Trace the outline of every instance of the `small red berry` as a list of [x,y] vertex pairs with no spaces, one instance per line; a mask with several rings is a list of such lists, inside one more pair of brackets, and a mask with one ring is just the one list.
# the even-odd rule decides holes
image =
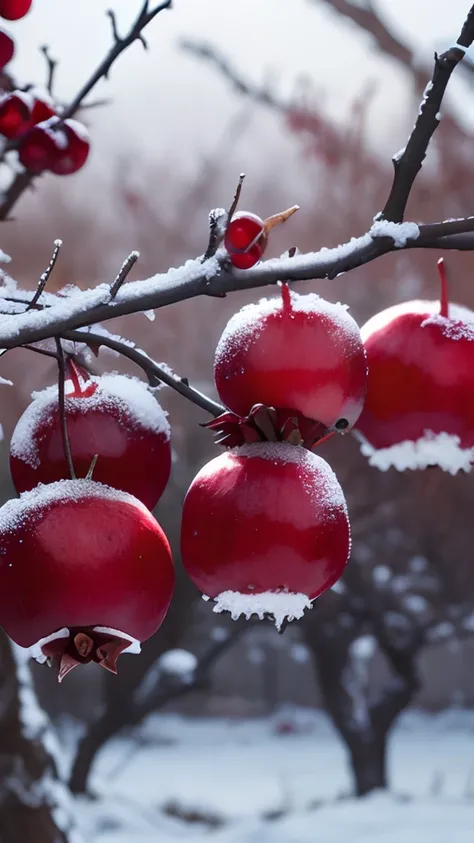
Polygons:
[[215,611],[229,610],[234,618],[242,614],[272,614],[279,626],[283,620],[301,617],[305,608],[310,608],[311,601],[333,585],[343,573],[350,551],[350,529],[343,492],[330,466],[322,459],[304,448],[282,443],[257,443],[234,449],[215,458],[200,471],[189,488],[183,507],[181,549],[183,565],[195,585],[206,595],[217,600]]
[[69,175],[74,173],[83,167],[88,157],[90,149],[90,145],[89,136],[86,128],[80,123],[74,120],[68,119],[61,126],[61,132],[65,140],[64,144],[58,144],[59,150],[58,156],[51,166],[51,171],[57,175]]
[[283,284],[281,296],[245,306],[227,324],[216,348],[214,374],[217,391],[225,405],[240,416],[247,416],[254,405],[261,404],[278,409],[288,408],[297,411],[307,418],[322,423],[328,428],[348,430],[354,425],[361,412],[366,392],[367,362],[359,328],[344,306],[328,302],[315,294],[299,295]]
[[33,103],[29,94],[19,91],[14,92],[3,96],[0,100],[0,134],[9,139],[17,138],[27,130],[30,124]]
[[57,116],[54,104],[50,97],[46,92],[40,91],[35,89],[35,90],[29,92],[33,99],[33,104],[31,116],[31,126],[49,120],[52,118]]
[[[66,416],[72,459],[77,477],[85,477],[96,453],[98,457],[93,479],[132,494],[152,510],[162,494],[170,477],[171,461],[170,428],[163,410],[142,381],[116,374],[93,377],[70,361],[69,372],[71,380],[66,383]],[[33,395],[34,399],[20,418],[13,433],[10,445],[10,468],[15,487],[18,493],[32,489],[39,483],[49,483],[70,477],[60,428],[57,386],[53,386]]]
[[264,221],[256,215],[248,212],[240,212],[235,214],[228,226],[225,234],[224,243],[229,255],[232,265],[240,269],[248,269],[255,265],[261,258],[267,245],[268,240],[265,230]]
[[0,31],[0,70],[4,68],[12,59],[15,51],[15,45],[13,41],[8,34],[1,30]]
[[146,640],[160,627],[168,609],[174,585],[174,573],[170,547],[163,531],[146,507],[133,496],[92,481],[66,480],[26,492],[18,499],[11,500],[0,509],[0,622],[9,636],[21,647],[34,647],[32,655],[43,661],[50,658],[57,669],[60,681],[75,665],[93,660],[115,673],[117,657],[124,651],[139,652],[139,642]]
[[32,0],[0,0],[0,17],[13,21],[23,18],[29,11],[32,4]]
[[22,165],[32,173],[37,174],[50,169],[57,159],[58,154],[58,150],[56,134],[50,127],[50,120],[38,124],[29,130],[20,140],[18,146],[19,159]]

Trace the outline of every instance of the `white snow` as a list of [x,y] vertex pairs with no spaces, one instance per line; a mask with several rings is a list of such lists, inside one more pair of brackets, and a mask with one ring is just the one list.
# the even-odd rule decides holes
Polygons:
[[338,508],[343,508],[347,514],[347,507],[344,493],[334,472],[326,461],[314,453],[302,447],[280,442],[259,442],[233,448],[228,453],[238,457],[259,458],[278,464],[294,464],[301,468],[306,491],[319,502],[324,498],[327,503]]
[[441,316],[439,313],[435,313],[424,320],[421,324],[422,328],[428,325],[436,325],[440,328],[443,335],[453,340],[461,340],[474,341],[474,312],[468,311],[469,317],[469,321],[463,321],[466,317],[465,313],[468,309],[463,307],[458,320],[455,315],[458,306],[454,305],[448,305],[448,310],[449,318]]
[[421,314],[424,318],[420,325],[429,325],[432,319],[443,331],[457,331],[461,329],[457,323],[464,323],[464,330],[468,331],[466,324],[472,324],[474,329],[474,311],[462,305],[450,303],[448,308],[449,320],[439,316],[440,302],[435,300],[411,300],[386,308],[373,316],[361,327],[361,335],[364,342],[370,335],[381,330],[394,319],[407,313]]
[[370,465],[382,471],[386,471],[392,467],[399,471],[425,469],[430,465],[436,465],[443,470],[453,475],[461,471],[470,472],[474,459],[474,448],[464,449],[460,447],[460,437],[443,432],[436,435],[427,429],[422,438],[415,441],[405,440],[388,448],[377,450],[358,434],[361,444],[361,451],[368,459]]
[[43,647],[47,644],[59,639],[69,638],[70,633],[68,628],[64,627],[49,635],[38,640],[35,644],[28,648],[21,648],[28,657],[33,659],[43,665],[47,659],[43,652]]
[[365,660],[370,660],[373,656],[377,648],[377,642],[374,636],[370,635],[364,635],[352,641],[349,649],[351,655],[355,658]]
[[59,829],[63,831],[69,843],[83,843],[83,839],[76,826],[75,806],[70,794],[61,777],[61,771],[63,767],[60,746],[46,715],[38,704],[28,663],[29,652],[12,642],[10,646],[15,661],[19,693],[20,718],[22,722],[24,736],[29,740],[41,743],[47,754],[51,756],[57,768],[56,777],[51,769],[47,769],[41,778],[35,780],[25,788],[23,780],[25,776],[24,768],[19,768],[17,775],[12,774],[9,781],[2,780],[2,787],[6,790],[13,789],[24,803],[33,806],[46,803],[51,806],[53,819]]
[[370,230],[370,234],[372,238],[390,237],[397,248],[404,248],[409,240],[414,240],[418,238],[420,233],[419,227],[416,223],[410,222],[397,223],[385,220],[375,221]]
[[[112,373],[100,376],[91,376],[89,383],[96,383],[98,387],[92,396],[76,398],[68,394],[72,391],[72,384],[69,380],[66,385],[66,406],[86,414],[94,410],[99,410],[119,413],[118,418],[127,427],[130,423],[135,427],[161,434],[169,441],[171,432],[166,414],[144,382],[137,378]],[[13,432],[10,445],[11,453],[36,469],[39,464],[39,457],[36,438],[32,436],[50,417],[52,411],[56,409],[58,397],[58,385],[53,385],[41,391],[32,393],[32,401],[20,418]]]
[[428,609],[429,605],[427,600],[421,595],[413,594],[409,594],[404,597],[402,602],[405,608],[409,611],[415,614],[423,613]]
[[[87,843],[244,843],[420,843],[471,843],[474,824],[473,759],[474,755],[474,713],[454,709],[434,716],[411,710],[399,719],[389,744],[389,773],[393,792],[380,792],[359,800],[351,798],[347,756],[327,717],[322,712],[286,707],[268,719],[186,718],[172,714],[151,716],[138,733],[139,742],[124,736],[107,744],[94,767],[91,784],[99,799],[78,801],[78,818]],[[223,826],[211,831],[202,823],[187,823],[166,815],[161,809],[169,804],[221,819]],[[280,736],[275,728],[281,720],[298,725],[300,712],[305,714],[305,728]],[[265,816],[280,811],[282,817],[272,821]]]
[[[258,341],[263,326],[269,317],[285,313],[284,301],[281,294],[276,297],[270,298],[263,298],[258,301],[246,305],[233,315],[225,327],[217,345],[215,353],[215,364],[223,363],[231,352],[236,348],[246,351]],[[360,331],[356,322],[349,314],[347,305],[327,301],[315,293],[302,295],[290,289],[291,310],[288,315],[289,320],[292,313],[320,314],[330,320],[334,332],[341,331],[348,343],[360,344]],[[266,360],[266,365],[271,368],[271,360]]]
[[162,672],[181,678],[184,681],[192,681],[194,676],[198,661],[195,655],[188,651],[183,649],[175,649],[164,652],[158,660],[158,665]]
[[0,509],[0,533],[4,535],[30,523],[35,521],[40,511],[51,503],[61,501],[79,501],[85,498],[92,499],[104,499],[118,503],[127,503],[136,508],[141,508],[149,517],[149,511],[139,500],[127,493],[91,480],[79,479],[81,480],[63,480],[48,484],[40,484],[32,490],[22,493],[19,498],[9,500]]
[[312,603],[306,594],[298,593],[292,593],[287,591],[254,593],[248,594],[232,591],[224,591],[216,597],[213,611],[217,613],[230,612],[232,619],[236,620],[243,614],[247,620],[254,614],[262,621],[267,614],[275,620],[275,626],[279,630],[284,620],[291,621],[299,619],[303,616],[305,609],[312,609]]
[[0,385],[6,385],[13,386],[13,382],[10,380],[0,377]]
[[0,262],[3,263],[10,263],[12,259],[11,258],[11,257],[2,250],[0,248]]

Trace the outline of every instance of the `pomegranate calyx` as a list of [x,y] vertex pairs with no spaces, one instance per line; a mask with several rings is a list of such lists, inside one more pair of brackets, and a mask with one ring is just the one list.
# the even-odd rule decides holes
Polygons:
[[49,666],[56,671],[58,681],[62,682],[66,675],[79,665],[93,661],[113,673],[117,674],[117,660],[121,653],[130,648],[131,642],[129,637],[120,637],[120,633],[116,634],[101,632],[95,627],[85,627],[83,628],[69,628],[69,637],[58,637],[42,645],[41,650]]
[[243,417],[229,411],[206,423],[202,426],[215,432],[217,444],[230,448],[242,445],[265,441],[274,442],[285,442],[310,449],[327,436],[329,432],[326,426],[320,422],[311,420],[293,409],[268,407],[262,404],[255,404],[247,416]]

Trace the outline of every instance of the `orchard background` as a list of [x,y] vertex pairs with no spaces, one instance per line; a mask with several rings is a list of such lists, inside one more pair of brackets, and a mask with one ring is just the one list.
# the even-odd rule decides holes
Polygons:
[[[73,672],[58,686],[53,672],[24,659],[2,633],[0,652],[0,836],[1,843],[113,843],[214,839],[220,843],[339,843],[344,839],[390,843],[404,834],[408,843],[468,843],[474,826],[474,680],[470,669],[474,653],[473,474],[431,471],[382,473],[370,467],[350,435],[320,446],[345,490],[352,525],[353,553],[341,585],[319,598],[316,609],[278,635],[273,625],[215,615],[180,569],[179,536],[183,498],[195,474],[217,452],[209,432],[198,425],[210,416],[177,393],[165,387],[157,393],[172,426],[173,476],[155,512],[171,543],[177,572],[176,592],[163,628],[145,644],[140,657],[122,657],[117,678],[91,664]],[[64,242],[46,289],[50,294],[69,284],[85,289],[112,282],[128,252],[141,253],[127,280],[147,278],[206,252],[209,209],[230,205],[240,171],[247,173],[240,206],[266,217],[297,202],[302,210],[273,232],[265,257],[277,257],[295,244],[302,253],[346,242],[368,230],[391,190],[393,153],[405,145],[433,67],[433,53],[454,45],[470,7],[466,0],[397,0],[246,0],[225,6],[217,0],[177,0],[146,26],[147,54],[137,42],[117,58],[107,82],[99,81],[78,118],[89,127],[92,148],[85,168],[65,179],[46,174],[3,215],[0,246],[13,259],[5,268],[23,290],[34,291],[58,237]],[[24,19],[4,24],[16,43],[16,57],[4,70],[22,84],[44,86],[48,70],[41,44],[57,62],[53,89],[61,102],[71,102],[108,50],[112,37],[106,2],[82,0],[80,14],[72,0],[36,0]],[[272,288],[194,298],[157,311],[153,320],[140,313],[119,317],[105,327],[131,340],[215,400],[212,367],[215,345],[229,317],[247,302],[276,291]],[[471,48],[449,82],[440,125],[410,196],[407,219],[427,223],[472,216],[474,55]],[[346,301],[359,325],[383,307],[416,297],[438,298],[437,249],[397,250],[331,280],[298,280],[297,292],[315,291],[331,301]],[[15,348],[0,361],[0,375],[13,381],[14,387],[1,386],[1,503],[15,496],[8,469],[9,438],[32,393],[57,380],[56,361]],[[474,309],[471,252],[445,252],[451,299]],[[96,370],[138,374],[133,364],[101,348]],[[114,2],[118,32],[125,34],[140,10],[140,2]],[[12,177],[4,164],[2,186]],[[62,753],[52,749],[56,731]]]

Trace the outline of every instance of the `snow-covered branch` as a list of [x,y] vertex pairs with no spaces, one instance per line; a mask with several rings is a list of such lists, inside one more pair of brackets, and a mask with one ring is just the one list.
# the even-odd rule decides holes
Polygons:
[[322,278],[333,278],[391,252],[415,248],[458,249],[474,250],[474,217],[423,225],[407,222],[399,224],[386,221],[376,221],[367,233],[335,248],[324,248],[314,252],[264,261],[245,271],[236,270],[229,265],[226,252],[222,250],[208,260],[196,259],[188,261],[182,266],[140,281],[128,282],[121,287],[116,296],[112,298],[110,284],[102,284],[92,289],[59,296],[54,299],[50,296],[44,306],[19,313],[17,307],[12,314],[11,296],[0,291],[0,348],[12,348],[31,343],[128,314],[157,309],[197,296],[221,296],[234,291],[254,289],[286,281],[295,281]]

